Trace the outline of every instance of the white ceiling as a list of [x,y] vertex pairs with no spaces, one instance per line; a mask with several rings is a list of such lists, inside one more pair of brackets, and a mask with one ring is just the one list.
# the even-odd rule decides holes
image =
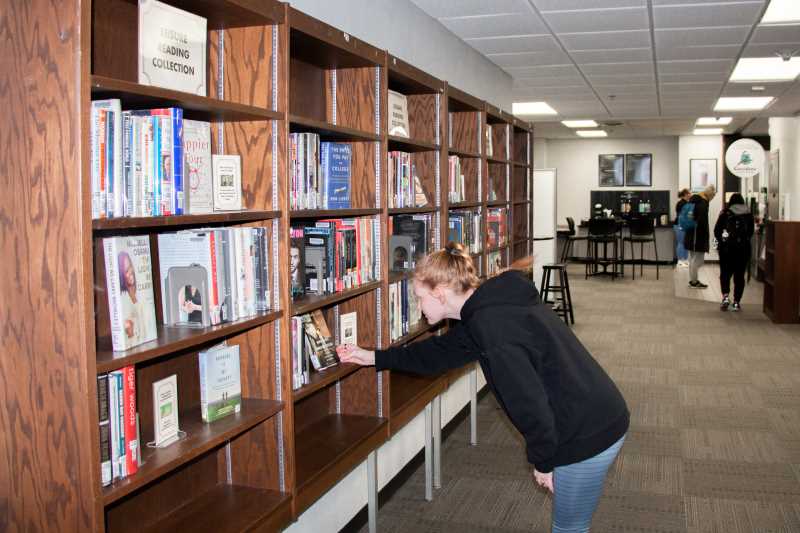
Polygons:
[[[771,57],[778,51],[800,50],[800,26],[761,26],[757,25],[770,0],[412,0],[414,3],[513,77],[513,101],[544,100],[558,111],[557,119],[589,119],[624,122],[621,126],[606,128],[611,136],[653,136],[691,133],[697,117],[714,115],[713,106],[720,96],[773,96],[777,99],[763,112],[726,113],[735,117],[725,132],[766,133],[766,116],[792,116],[800,111],[800,82],[764,84],[765,92],[753,93],[750,84],[732,84],[727,81],[739,57]],[[549,117],[521,117],[535,121],[537,134],[547,137],[574,137],[574,133]]]

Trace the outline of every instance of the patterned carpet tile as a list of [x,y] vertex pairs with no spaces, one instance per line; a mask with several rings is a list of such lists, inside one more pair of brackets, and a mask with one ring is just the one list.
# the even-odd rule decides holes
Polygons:
[[609,374],[616,383],[625,382],[630,382],[653,385],[664,385],[673,387],[679,385],[679,372],[674,369],[651,368],[641,367],[625,367],[615,366],[609,368]]
[[765,464],[757,465],[745,463],[686,459],[683,464],[684,495],[715,499],[727,499],[773,503],[782,503],[797,504],[800,500],[800,482],[789,464]]
[[780,437],[791,439],[800,439],[800,411],[792,409],[767,408],[766,411],[770,426],[775,433]]
[[789,409],[800,410],[800,390],[794,391],[782,389],[783,390],[769,390],[761,389],[759,394],[763,401],[763,405],[768,408]]
[[681,385],[678,389],[681,406],[708,407],[760,407],[764,405],[760,392],[754,388],[749,386],[689,385]]
[[744,463],[759,463],[786,462],[788,458],[787,451],[772,433],[758,432],[728,431],[713,429],[683,429],[681,433],[681,440],[683,447],[683,456],[692,459],[700,459],[730,461],[736,461]]
[[628,444],[627,440],[614,465],[609,472],[607,480],[607,491],[624,491],[668,495],[681,495],[683,484],[683,459],[673,457],[632,454],[627,453],[626,447]]
[[630,492],[607,489],[600,502],[592,524],[592,531],[607,533],[627,533],[631,532],[650,533],[686,533],[686,521],[683,497],[636,492]]
[[682,445],[681,430],[676,428],[665,428],[649,426],[641,426],[632,424],[628,432],[624,446],[625,453],[645,456],[654,455],[658,455],[670,457],[682,457]]
[[680,394],[679,387],[675,386],[655,385],[651,385],[633,382],[617,382],[616,384],[620,390],[629,405],[641,402],[650,402],[654,401],[673,404],[677,405],[680,400]]
[[794,464],[800,464],[800,439],[794,438],[777,437],[777,441],[783,448],[788,458],[787,461]]
[[774,429],[770,421],[767,409],[740,407],[688,407],[681,407],[681,427],[699,429],[710,429],[752,431],[761,431],[768,432]]
[[683,372],[700,371],[723,371],[746,372],[751,370],[750,366],[743,360],[734,353],[729,350],[723,350],[719,353],[715,354],[713,349],[707,349],[700,352],[693,350],[682,353],[677,359],[678,368]]
[[717,369],[719,370],[694,370],[680,371],[679,382],[686,385],[705,385],[712,382],[721,385],[755,385],[753,377],[750,373],[744,371],[726,370]]
[[758,501],[745,501],[690,497],[685,502],[688,533],[795,533],[800,530],[800,504],[793,505]]
[[629,403],[630,417],[630,422],[632,427],[641,426],[653,426],[663,428],[675,428],[684,423],[682,420],[682,414],[679,406],[675,404],[668,404],[656,401],[644,402]]
[[777,389],[789,391],[800,390],[800,359],[794,365],[793,369],[788,368],[784,371],[758,372],[752,372],[752,378],[753,384],[757,387],[767,389]]

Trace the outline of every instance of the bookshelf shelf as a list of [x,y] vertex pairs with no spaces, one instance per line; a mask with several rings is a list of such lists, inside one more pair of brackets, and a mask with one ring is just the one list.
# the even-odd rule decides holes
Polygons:
[[455,148],[451,147],[448,149],[449,155],[455,155],[464,158],[472,158],[479,159],[482,157],[480,153],[462,150]]
[[215,120],[228,122],[247,121],[281,120],[284,116],[280,112],[264,108],[215,99],[163,88],[143,85],[119,79],[98,75],[91,75],[91,90],[93,99],[110,98],[119,98],[125,108],[141,109],[176,106],[185,109],[187,118],[195,118],[201,120]]
[[304,428],[295,434],[296,458],[296,483],[297,489],[295,504],[298,514],[304,510],[327,490],[328,486],[366,458],[367,454],[385,441],[388,436],[388,421],[384,418],[356,415],[330,414]]
[[400,429],[418,413],[422,411],[431,400],[445,389],[446,384],[442,376],[421,376],[396,372],[392,372],[390,386],[391,408],[390,421],[392,433]]
[[390,347],[402,346],[411,342],[418,338],[420,336],[430,331],[433,331],[442,326],[439,323],[431,325],[427,321],[423,316],[419,323],[410,329],[409,333],[399,338],[391,343]]
[[511,161],[506,159],[490,157],[485,158],[489,164],[502,165],[506,165],[511,164]]
[[181,429],[186,432],[187,437],[165,448],[153,449],[143,445],[141,449],[142,463],[135,474],[102,489],[102,500],[105,505],[111,504],[164,475],[191,461],[262,422],[272,417],[283,409],[283,402],[243,398],[241,412],[207,424],[202,421],[199,407],[183,413],[179,417]]
[[510,245],[504,245],[500,246],[487,249],[486,253],[490,253],[495,252],[502,251],[506,250],[509,246]]
[[381,281],[373,281],[352,289],[337,293],[323,296],[306,295],[294,301],[292,305],[292,316],[303,314],[347,300],[376,289],[380,287]]
[[312,372],[310,375],[310,383],[298,389],[293,391],[292,396],[295,403],[300,401],[336,381],[344,378],[360,369],[360,366],[352,363],[340,363],[334,367],[318,372]]
[[376,215],[381,213],[381,209],[370,208],[368,209],[331,209],[325,210],[321,209],[315,210],[298,210],[290,211],[290,215],[291,219],[309,219],[332,218],[345,218],[367,216]]
[[480,207],[484,204],[479,201],[477,202],[461,202],[451,203],[448,205],[448,209],[452,210],[469,208]]
[[325,141],[361,141],[372,142],[381,140],[378,134],[338,125],[292,114],[289,118],[291,132],[311,132],[319,134],[321,139]]
[[186,531],[222,533],[237,533],[243,531],[275,531],[283,529],[291,522],[291,494],[239,485],[218,485],[154,524],[140,530],[145,533],[155,533],[165,531]]
[[97,350],[97,373],[110,372],[130,365],[142,363],[183,350],[204,345],[263,325],[274,321],[283,316],[283,312],[279,310],[261,313],[257,316],[204,328],[182,328],[159,325],[157,339],[143,344],[122,352],[115,352],[110,349],[110,342]]
[[493,201],[489,201],[486,203],[487,207],[507,207],[509,203],[508,201],[504,200],[497,200]]
[[512,161],[512,164],[516,167],[524,167],[526,168],[530,166],[526,162],[520,161]]
[[167,231],[173,231],[182,226],[200,226],[263,221],[281,217],[281,211],[243,210],[242,211],[220,212],[198,215],[163,216],[153,217],[124,217],[92,220],[92,230],[99,232],[109,232],[117,230],[140,229],[156,229]]
[[439,211],[439,208],[430,206],[420,207],[396,208],[388,208],[388,215],[405,214],[414,214],[431,213],[435,213]]
[[392,271],[390,270],[388,274],[388,282],[391,284],[405,279],[409,279],[412,275],[413,271]]
[[511,203],[513,203],[513,205],[522,205],[529,204],[532,202],[529,200],[515,200]]
[[388,138],[388,147],[390,151],[396,150],[408,152],[412,152],[435,151],[440,149],[440,145],[422,140],[389,135]]

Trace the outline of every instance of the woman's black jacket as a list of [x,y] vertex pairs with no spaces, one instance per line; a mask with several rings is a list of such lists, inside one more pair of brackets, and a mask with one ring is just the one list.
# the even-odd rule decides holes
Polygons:
[[684,241],[684,245],[687,250],[698,252],[709,252],[710,247],[709,224],[709,203],[703,195],[699,194],[694,194],[688,202],[694,204],[694,219],[696,224],[694,228],[685,231]]
[[549,306],[541,304],[535,286],[521,272],[509,271],[486,281],[471,295],[462,308],[460,321],[445,334],[403,347],[375,351],[376,370],[391,369],[422,374],[435,374],[476,360],[480,362],[485,378],[511,421],[525,438],[528,460],[542,473],[550,472],[555,467],[582,461],[605,450],[625,434],[629,425],[629,413],[623,397],[611,379]]

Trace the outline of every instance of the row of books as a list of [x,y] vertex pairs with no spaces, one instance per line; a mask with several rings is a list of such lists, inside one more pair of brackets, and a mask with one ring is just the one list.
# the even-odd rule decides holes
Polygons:
[[413,289],[413,281],[408,279],[403,279],[389,285],[389,317],[390,339],[393,342],[407,334],[419,323],[422,318],[421,310]]
[[502,176],[496,176],[492,174],[490,169],[490,173],[488,179],[488,201],[507,200],[507,196],[505,193],[506,186],[505,185],[506,179]]
[[289,137],[290,161],[290,208],[294,210],[311,209],[345,209],[351,207],[351,187],[352,147],[349,143],[321,142],[318,133],[292,133]]
[[491,277],[500,273],[503,269],[502,254],[503,252],[498,250],[498,251],[489,252],[487,255],[488,265],[488,277]]
[[505,246],[508,242],[508,217],[506,208],[489,208],[487,211],[487,247],[490,249]]
[[316,310],[311,313],[292,317],[291,322],[292,346],[292,386],[295,391],[310,382],[311,369],[318,372],[339,364],[339,359],[336,353],[333,339],[321,310]]
[[429,201],[416,170],[416,166],[413,162],[413,155],[407,152],[391,151],[388,155],[388,169],[390,189],[389,202],[389,208],[396,208],[423,207],[428,205]]
[[371,217],[320,220],[305,226],[293,226],[290,231],[291,237],[289,262],[293,298],[308,294],[322,295],[335,293],[354,288],[377,279],[377,268],[376,243],[380,226],[379,222]]
[[430,213],[422,214],[406,214],[391,216],[388,220],[388,231],[390,235],[390,270],[395,271],[411,270],[416,267],[416,262],[432,249],[434,215]]
[[463,244],[473,254],[478,253],[482,250],[481,227],[482,215],[480,211],[458,210],[454,210],[449,212],[448,223],[448,240]]
[[135,370],[134,366],[127,366],[121,369],[97,375],[97,391],[101,473],[101,485],[107,486],[117,479],[121,479],[136,473],[140,463]]
[[461,159],[457,156],[448,156],[448,177],[449,175],[448,202],[453,203],[462,202],[466,200],[465,181],[464,174],[461,167]]

